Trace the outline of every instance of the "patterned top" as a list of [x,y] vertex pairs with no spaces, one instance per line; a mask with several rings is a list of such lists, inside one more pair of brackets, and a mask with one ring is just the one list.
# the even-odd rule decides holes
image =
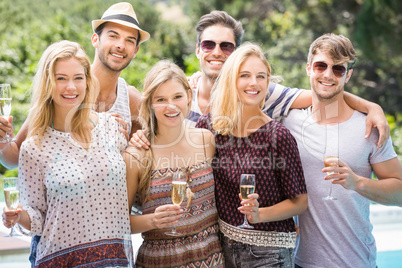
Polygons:
[[[279,121],[286,116],[291,106],[294,101],[299,95],[303,91],[302,89],[285,87],[279,84],[271,82],[269,84],[268,93],[265,99],[265,102],[263,110],[268,116],[274,119]],[[193,88],[193,97],[192,101],[190,114],[187,118],[186,123],[190,125],[195,125],[195,124],[201,116],[203,114],[198,104],[198,91],[200,86],[201,80],[199,78],[196,88]]]
[[[210,163],[204,162],[191,166],[188,170],[189,175],[188,185],[194,195],[188,208],[186,196],[182,204],[184,211],[176,227],[177,232],[184,234],[179,237],[172,237],[164,233],[172,228],[156,229],[142,233],[144,240],[139,250],[136,265],[138,267],[224,267],[224,261],[221,245],[218,236],[218,219],[214,191],[215,184],[212,169]],[[172,204],[171,197],[171,186],[173,173],[178,169],[162,169],[153,171],[150,189],[149,201],[143,203],[143,214],[149,214],[154,212],[157,207],[166,204]]]
[[[272,120],[247,137],[240,137],[216,135],[211,126],[211,114],[202,115],[196,127],[207,128],[215,134],[216,150],[213,166],[216,185],[215,190],[219,217],[224,221],[234,226],[242,225],[244,217],[237,209],[240,205],[239,193],[240,174],[256,174],[255,192],[259,194],[259,207],[268,207],[287,199],[293,198],[300,194],[306,194],[306,186],[296,141],[287,129],[277,121]],[[266,231],[289,232],[295,231],[294,220],[290,218],[282,221],[253,224],[256,230]]]
[[99,119],[97,125],[92,131],[92,140],[88,152],[72,139],[69,133],[60,132],[48,127],[42,140],[41,148],[37,147],[32,136],[23,143],[20,150],[19,169],[19,181],[21,201],[31,220],[31,231],[20,230],[28,235],[41,235],[42,237],[38,245],[36,267],[131,267],[133,262],[129,220],[129,213],[127,204],[126,171],[124,162],[121,155],[127,144],[125,137],[118,129],[118,124],[114,118],[107,113],[97,114]]

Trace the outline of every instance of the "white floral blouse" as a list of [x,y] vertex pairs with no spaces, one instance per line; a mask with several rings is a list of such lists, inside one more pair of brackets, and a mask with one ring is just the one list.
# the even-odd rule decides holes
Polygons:
[[88,152],[71,138],[70,134],[58,131],[48,127],[42,140],[41,148],[38,148],[33,137],[29,138],[22,144],[19,161],[19,174],[20,200],[31,219],[31,230],[21,230],[27,235],[40,235],[41,239],[38,245],[36,266],[42,266],[63,267],[57,265],[62,264],[68,267],[98,263],[97,267],[130,267],[132,263],[132,253],[126,183],[126,167],[121,155],[127,145],[127,141],[124,135],[118,130],[119,126],[115,118],[105,113],[99,113],[97,126],[92,130],[92,140]]

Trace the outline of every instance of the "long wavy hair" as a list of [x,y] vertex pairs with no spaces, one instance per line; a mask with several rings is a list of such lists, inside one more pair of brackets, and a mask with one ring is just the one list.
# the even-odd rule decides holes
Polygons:
[[[157,89],[166,82],[174,79],[183,85],[189,99],[188,106],[188,113],[191,108],[192,91],[184,73],[176,64],[168,60],[162,60],[155,64],[147,74],[144,82],[142,103],[139,115],[143,128],[145,136],[149,141],[153,141],[156,135],[158,135],[158,124],[153,110],[152,99]],[[144,157],[140,160],[144,169],[141,175],[138,190],[139,196],[141,196],[143,202],[146,201],[149,194],[150,183],[151,179],[151,172],[154,166],[154,162],[152,149],[151,145],[151,149],[146,151]]]
[[[256,56],[261,60],[267,69],[268,77],[268,84],[271,76],[271,67],[262,50],[258,45],[248,42],[242,45],[231,54],[225,63],[212,90],[210,105],[211,109],[212,127],[218,134],[225,135],[233,135],[234,130],[238,128],[242,113],[242,108],[243,106],[237,91],[237,80],[239,76],[239,71],[242,64],[251,56]],[[263,98],[260,104],[260,108],[262,109],[266,98]]]
[[36,144],[40,147],[42,139],[47,127],[52,125],[54,118],[54,105],[52,96],[56,86],[55,77],[55,69],[56,63],[60,60],[74,58],[78,60],[84,68],[86,79],[86,90],[84,99],[73,116],[71,124],[71,131],[83,139],[83,142],[89,142],[91,138],[91,130],[85,126],[89,119],[90,114],[99,92],[99,84],[97,78],[91,74],[91,65],[88,57],[83,49],[78,43],[65,40],[52,44],[45,50],[39,62],[36,74],[33,80],[32,89],[32,94],[31,107],[28,118],[29,125],[28,130],[28,137],[35,137]]

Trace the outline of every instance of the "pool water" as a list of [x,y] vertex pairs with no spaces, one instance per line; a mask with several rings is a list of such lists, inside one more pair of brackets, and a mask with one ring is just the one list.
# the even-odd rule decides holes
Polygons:
[[397,250],[395,251],[390,251],[378,252],[377,255],[377,264],[378,268],[401,268],[402,266],[402,250]]

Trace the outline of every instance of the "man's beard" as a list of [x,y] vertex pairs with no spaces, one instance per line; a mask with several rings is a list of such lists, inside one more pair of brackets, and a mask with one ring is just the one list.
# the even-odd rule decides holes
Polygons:
[[329,95],[325,96],[324,96],[321,94],[316,94],[319,99],[322,100],[329,100],[335,97],[339,94],[343,92],[343,89],[339,87],[337,87],[336,91]]
[[130,63],[130,61],[129,61],[120,68],[116,69],[109,65],[106,59],[106,58],[107,57],[99,56],[99,58],[102,63],[105,67],[111,71],[116,72],[120,72],[126,68]]
[[214,74],[208,74],[208,72],[205,72],[206,77],[213,83],[211,84],[214,84],[218,77],[218,75]]

